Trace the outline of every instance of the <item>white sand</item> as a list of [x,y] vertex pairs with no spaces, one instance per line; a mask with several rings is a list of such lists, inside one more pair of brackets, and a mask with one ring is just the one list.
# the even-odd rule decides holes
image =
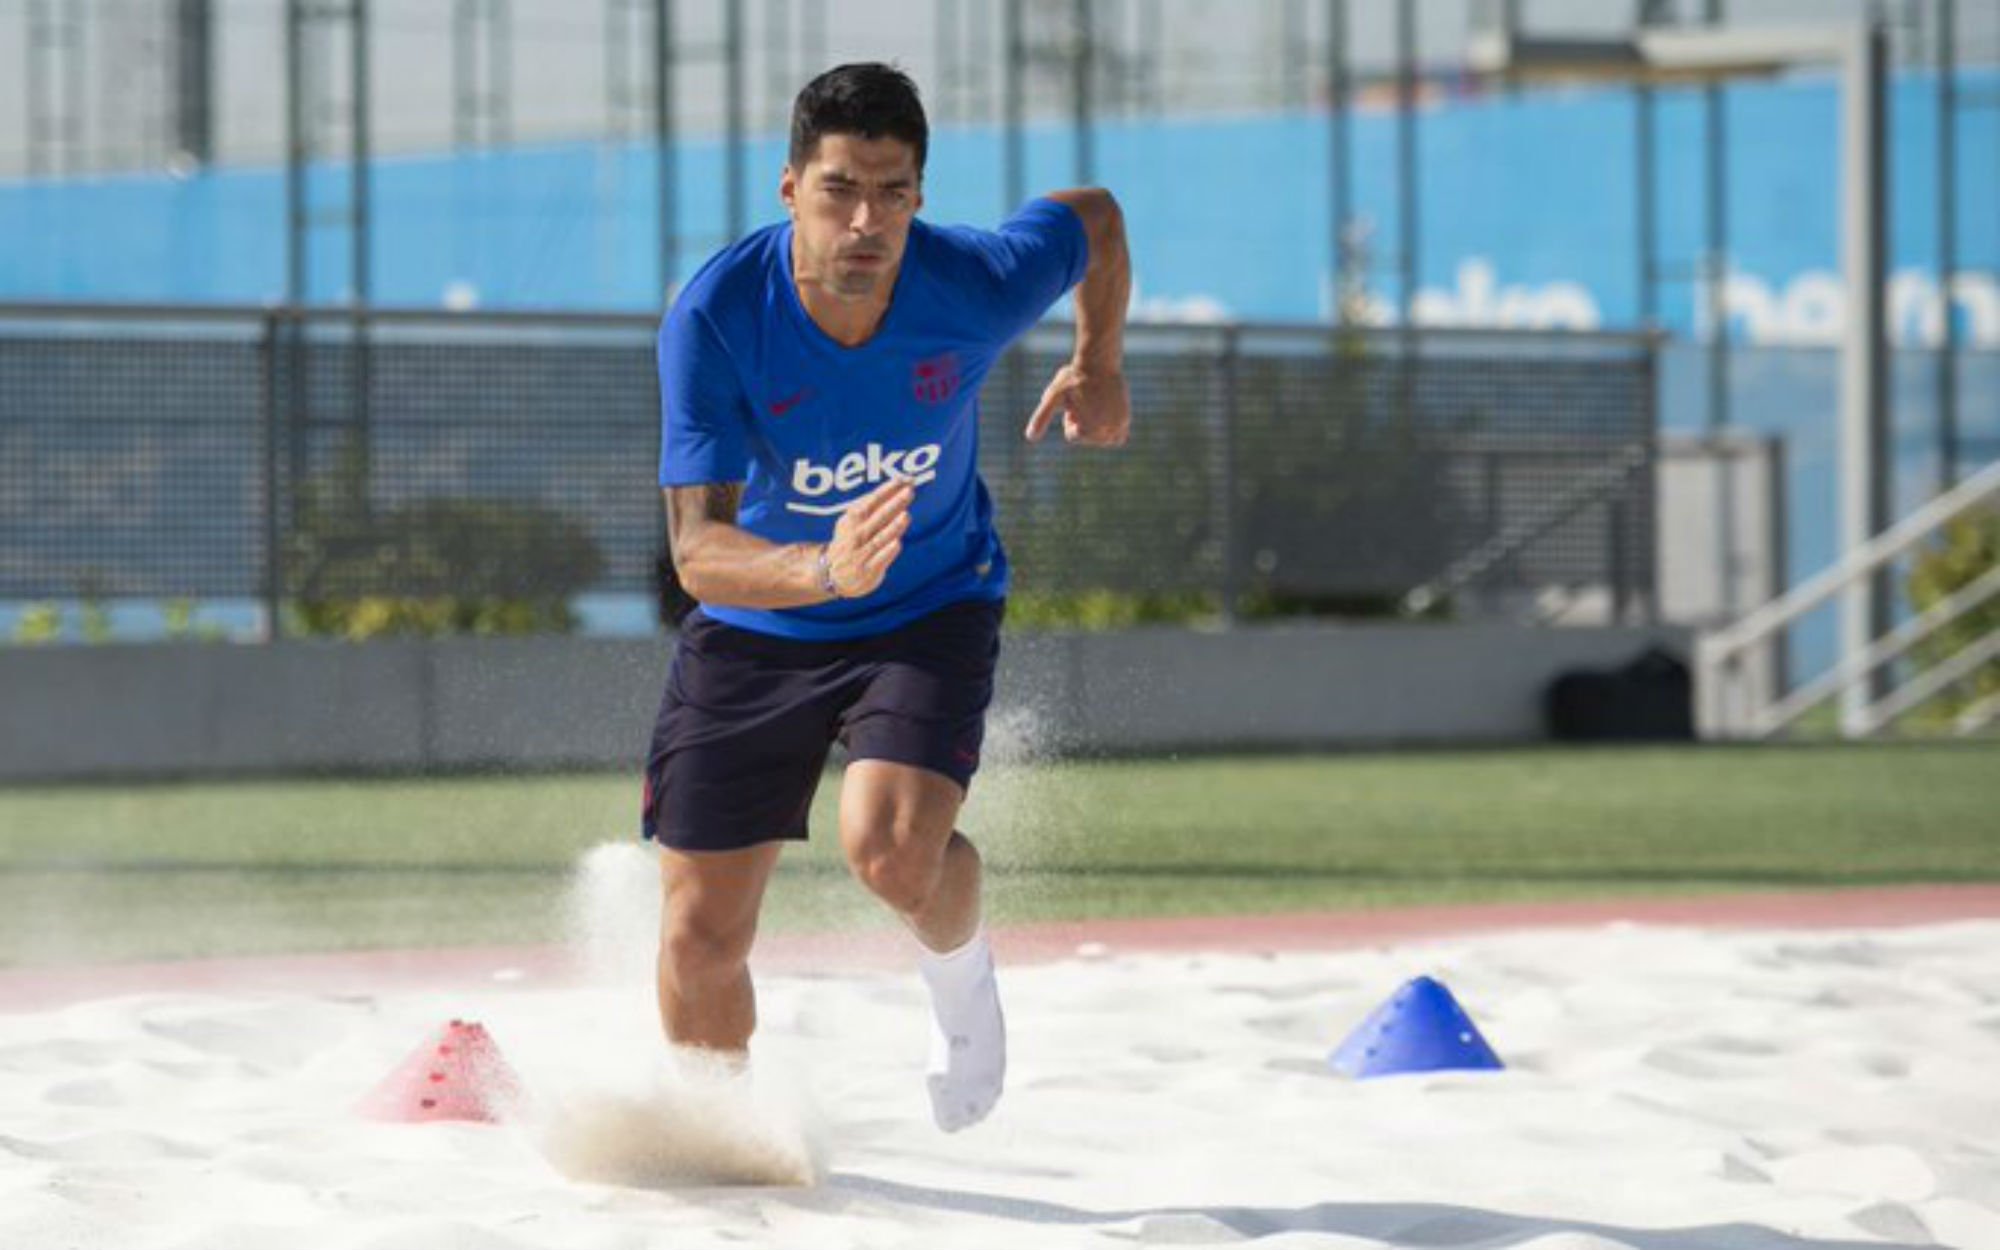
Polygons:
[[[615,966],[592,984],[368,997],[155,995],[0,1017],[0,1247],[491,1250],[509,1247],[1115,1247],[1256,1241],[1260,1246],[1736,1250],[1882,1245],[2000,1248],[2000,922],[1872,932],[1712,932],[1619,926],[1320,955],[1097,958],[1002,971],[1015,1054],[1010,1092],[987,1125],[950,1138],[932,1128],[921,1083],[926,1031],[915,973],[766,977],[754,1090],[693,1088],[666,1070],[646,982]],[[451,1016],[481,1020],[526,1082],[534,1104],[507,1126],[371,1124],[350,1113],[357,1098]],[[1425,972],[1453,988],[1509,1069],[1352,1082],[1330,1074],[1325,1053],[1401,981]],[[808,1179],[801,1188],[701,1186],[693,1179],[717,1171]],[[652,1187],[568,1179],[558,1168]]]

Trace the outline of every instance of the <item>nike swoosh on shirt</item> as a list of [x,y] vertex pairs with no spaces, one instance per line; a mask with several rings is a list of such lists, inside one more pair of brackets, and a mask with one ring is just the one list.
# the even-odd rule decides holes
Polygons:
[[773,417],[782,417],[814,394],[812,388],[804,388],[786,397],[769,402],[768,408]]

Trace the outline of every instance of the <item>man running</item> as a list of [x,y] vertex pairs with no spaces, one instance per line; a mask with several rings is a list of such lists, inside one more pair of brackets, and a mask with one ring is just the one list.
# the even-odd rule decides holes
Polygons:
[[914,83],[893,66],[852,63],[818,76],[796,98],[779,194],[790,220],[754,233],[711,257],[676,300],[658,337],[664,428],[660,476],[677,576],[699,607],[684,622],[649,753],[643,829],[661,848],[665,906],[657,985],[665,1032],[675,1045],[744,1055],[756,1020],[747,961],[765,888],[784,841],[807,837],[807,812],[833,741],[849,755],[839,806],[840,843],[854,874],[912,928],[934,1012],[928,1087],[937,1124],[952,1132],[984,1119],[1002,1093],[1006,1059],[1004,1024],[980,909],[980,855],[955,824],[979,759],[1009,572],[977,465],[978,391],[992,364],[1065,292],[1077,284],[1075,349],[1027,420],[1026,437],[1038,439],[1060,412],[1069,442],[1120,446],[1131,420],[1121,350],[1130,281],[1121,210],[1103,189],[1062,190],[1030,202],[994,232],[920,222],[928,127]]

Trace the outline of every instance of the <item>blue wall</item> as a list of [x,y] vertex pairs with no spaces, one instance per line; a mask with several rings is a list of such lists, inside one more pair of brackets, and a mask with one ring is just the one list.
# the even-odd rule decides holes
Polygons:
[[[438,307],[456,287],[485,307],[653,308],[661,284],[653,254],[654,153],[642,145],[578,144],[378,161],[373,286],[380,302]],[[1420,284],[1447,316],[1468,261],[1485,264],[1502,290],[1544,296],[1552,283],[1572,286],[1600,325],[1630,325],[1639,315],[1633,104],[1627,93],[1592,92],[1450,99],[1419,114]],[[1330,278],[1324,114],[1106,124],[1098,131],[1098,176],[1128,203],[1143,300],[1150,308],[1285,320],[1323,317]],[[277,169],[224,167],[179,180],[157,175],[0,186],[0,298],[266,302],[283,298],[283,180]],[[1812,79],[1729,89],[1731,261],[1738,276],[1780,293],[1803,274],[1837,267],[1837,102],[1831,81]],[[1698,302],[1686,273],[1702,252],[1704,190],[1699,97],[1672,91],[1659,96],[1659,260],[1680,275],[1662,289],[1665,323],[1692,331]],[[1904,78],[1893,93],[1893,266],[1928,277],[1935,253],[1935,97],[1928,79]],[[1355,209],[1369,227],[1372,288],[1388,306],[1398,301],[1394,117],[1364,111],[1353,118]],[[1961,121],[1961,264],[2000,283],[2000,109],[1964,109]],[[1003,212],[998,134],[990,129],[956,129],[937,136],[928,184],[930,218],[992,222]],[[715,143],[687,143],[679,150],[683,278],[722,237],[723,166]],[[318,229],[310,294],[328,302],[345,298],[349,263],[344,231]],[[775,216],[779,143],[753,143],[746,166],[753,224]],[[1030,186],[1065,185],[1071,168],[1068,134],[1051,128],[1030,134]],[[346,176],[336,167],[314,171],[309,192],[317,214],[336,216],[345,203]],[[2000,75],[1967,75],[1966,93],[2000,88]],[[1735,325],[1745,341],[1772,341],[1772,328]],[[2000,323],[1965,325],[2000,349]],[[1520,300],[1509,321],[1533,315]]]

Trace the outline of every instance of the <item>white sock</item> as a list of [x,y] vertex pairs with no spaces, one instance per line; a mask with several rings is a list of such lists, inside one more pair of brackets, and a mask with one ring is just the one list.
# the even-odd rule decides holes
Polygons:
[[931,995],[933,1011],[932,1044],[926,1079],[936,1124],[947,1133],[967,1128],[985,1118],[1000,1098],[1004,1085],[1006,1062],[1006,1035],[990,946],[983,929],[958,950],[943,953],[921,950],[918,966]]

